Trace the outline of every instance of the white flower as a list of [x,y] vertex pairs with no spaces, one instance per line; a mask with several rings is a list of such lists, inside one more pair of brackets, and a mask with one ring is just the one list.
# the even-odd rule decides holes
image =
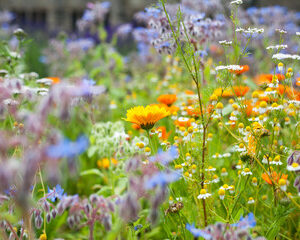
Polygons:
[[268,164],[268,160],[267,156],[264,156],[262,160],[262,163],[267,164]]
[[273,165],[281,165],[284,164],[280,161],[271,161],[270,164]]
[[219,44],[223,45],[228,46],[232,45],[232,41],[222,40],[223,41],[219,41]]
[[3,101],[4,106],[5,105],[9,105],[7,106],[16,105],[19,103],[17,101],[10,98],[6,99]]
[[250,28],[250,27],[246,29],[242,28],[238,28],[237,27],[236,32],[241,32],[249,34],[259,33],[259,34],[264,32],[264,29],[263,28],[257,29],[259,28]]
[[212,172],[217,170],[215,169],[217,168],[214,168],[211,166],[210,166],[206,169],[204,170]]
[[252,175],[252,173],[249,168],[245,168],[241,173],[243,176],[250,175]]
[[286,34],[288,32],[282,29],[276,29],[275,31],[279,33]]
[[255,201],[251,196],[248,201],[248,204],[254,204],[255,202]]
[[287,59],[300,60],[300,56],[295,54],[291,55],[293,54],[276,53],[278,54],[274,54],[272,57],[272,59],[283,60]]
[[273,45],[269,46],[265,49],[270,50],[275,50],[273,49],[279,50],[288,48],[288,46],[286,45],[276,45],[272,46]]
[[296,32],[296,35],[299,36],[300,36],[300,32]]
[[299,171],[300,169],[300,165],[296,162],[292,163],[292,164],[287,166],[287,170],[290,171]]
[[221,66],[217,66],[215,69],[216,71],[228,69],[226,70],[232,70],[234,71],[241,70],[244,68],[239,65],[225,65],[227,66],[223,65],[219,65]]
[[205,199],[211,196],[211,194],[206,192],[206,190],[205,189],[201,189],[200,193],[197,198],[200,199]]
[[36,80],[36,83],[40,83],[46,85],[51,85],[53,82],[53,80],[48,78],[44,78]]

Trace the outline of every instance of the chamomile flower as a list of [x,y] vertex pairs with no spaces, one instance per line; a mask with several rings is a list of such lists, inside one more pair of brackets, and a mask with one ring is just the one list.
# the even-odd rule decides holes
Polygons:
[[287,180],[283,178],[279,179],[278,183],[282,191],[286,191],[287,189]]
[[197,198],[200,199],[205,199],[212,196],[211,195],[210,193],[207,193],[206,189],[201,189],[200,193]]
[[212,154],[212,158],[222,158],[224,156],[221,154],[217,153],[213,155]]
[[238,128],[240,134],[243,134],[244,132],[244,124],[243,123],[239,123]]
[[211,166],[210,166],[206,169],[204,170],[211,172],[217,171],[216,170],[216,168],[215,168]]
[[213,178],[211,182],[214,183],[218,183],[220,180],[218,176],[217,175],[213,175],[213,177],[211,178]]
[[238,146],[237,151],[240,152],[245,152],[246,150],[246,148],[243,143],[240,143]]
[[268,162],[269,158],[267,155],[264,155],[263,160],[262,158],[262,163],[267,164],[268,164],[269,160]]
[[269,106],[269,109],[272,111],[276,110],[280,110],[284,108],[283,107],[282,105],[278,105],[277,103],[273,103],[270,108]]
[[243,161],[239,160],[236,166],[236,169],[241,169],[242,167],[242,162]]
[[249,197],[248,202],[248,204],[254,204],[255,202],[254,198],[253,197]]
[[280,73],[281,72],[282,74],[283,70],[283,66],[284,66],[282,62],[281,61],[278,65],[278,69]]
[[232,186],[227,185],[229,184],[224,184],[221,188],[221,189],[228,190],[232,189]]
[[296,162],[292,163],[292,164],[287,166],[287,170],[290,171],[299,171],[300,169],[300,165]]
[[226,168],[222,168],[221,171],[221,176],[224,176],[222,177],[227,176],[228,176],[228,172],[227,172]]
[[222,110],[224,106],[223,105],[221,102],[218,102],[216,105],[216,113],[221,114],[222,114]]
[[243,176],[250,175],[252,175],[252,173],[249,168],[245,168],[241,173]]
[[207,141],[212,141],[213,134],[212,133],[208,133]]
[[258,110],[260,114],[264,114],[267,110],[267,102],[263,101],[261,101],[259,105],[259,106]]
[[252,184],[253,186],[257,186],[257,179],[258,178],[254,177],[252,179]]
[[146,156],[150,156],[151,154],[151,148],[149,147],[145,147],[144,151]]
[[234,113],[233,111],[230,115],[229,120],[233,122],[238,120],[237,119],[237,118],[235,114]]
[[291,121],[289,117],[286,117],[285,120],[285,125],[289,125],[291,122]]
[[280,156],[278,155],[274,157],[273,161],[270,162],[270,164],[278,165],[282,165],[282,162],[280,160]]
[[225,190],[222,188],[221,187],[218,191],[218,194],[221,200],[224,200],[225,196]]

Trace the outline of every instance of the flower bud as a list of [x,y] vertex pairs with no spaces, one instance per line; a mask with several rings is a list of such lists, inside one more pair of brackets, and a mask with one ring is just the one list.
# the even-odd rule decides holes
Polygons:
[[51,220],[51,214],[49,213],[46,214],[46,220],[48,224]]
[[53,209],[51,212],[52,218],[54,219],[56,217],[57,213],[56,209]]
[[40,229],[43,223],[43,219],[42,219],[41,215],[37,215],[39,216],[36,216],[35,221],[35,225],[37,229]]

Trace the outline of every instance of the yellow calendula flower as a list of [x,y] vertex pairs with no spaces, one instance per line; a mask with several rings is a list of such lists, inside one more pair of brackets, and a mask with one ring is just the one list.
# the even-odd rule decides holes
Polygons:
[[148,130],[152,128],[156,122],[170,114],[165,108],[154,105],[153,106],[149,105],[145,107],[141,106],[139,106],[135,107],[128,110],[127,111],[127,118],[122,118],[126,121],[137,124],[138,125],[142,128],[146,130]]

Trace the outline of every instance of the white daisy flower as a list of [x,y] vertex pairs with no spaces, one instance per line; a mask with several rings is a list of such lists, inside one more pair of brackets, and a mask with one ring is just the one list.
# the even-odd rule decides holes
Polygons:
[[250,175],[252,175],[252,173],[249,168],[245,168],[241,173],[243,176]]
[[206,193],[208,192],[204,189],[201,189],[200,193],[197,198],[200,199],[205,199],[211,196],[211,194],[210,193]]
[[287,170],[290,171],[299,171],[300,169],[300,165],[296,162],[292,163],[292,164],[287,166]]

